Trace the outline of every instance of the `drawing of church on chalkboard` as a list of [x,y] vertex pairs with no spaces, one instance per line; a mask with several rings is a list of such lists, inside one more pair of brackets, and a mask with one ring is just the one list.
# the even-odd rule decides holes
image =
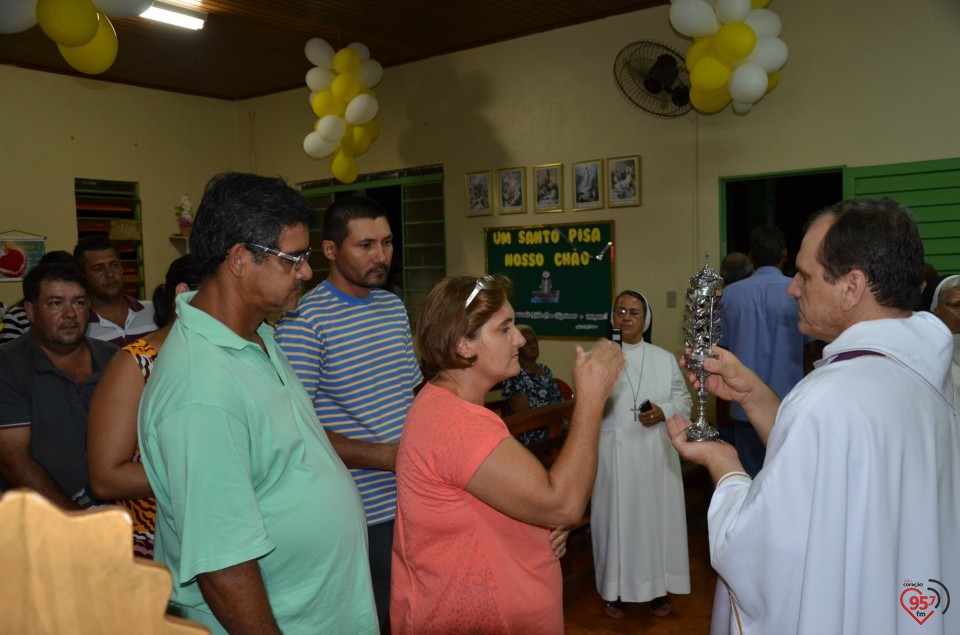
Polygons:
[[543,271],[541,275],[540,287],[532,292],[532,303],[558,303],[560,294],[559,290],[554,289],[552,283],[550,271]]

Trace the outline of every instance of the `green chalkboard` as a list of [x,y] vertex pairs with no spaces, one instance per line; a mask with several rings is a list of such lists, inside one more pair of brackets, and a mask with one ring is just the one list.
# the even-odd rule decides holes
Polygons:
[[514,227],[489,227],[484,229],[487,272],[506,275],[514,281],[514,293],[511,302],[516,314],[517,323],[531,325],[539,336],[587,339],[607,336],[613,291],[614,231],[613,221],[592,222]]

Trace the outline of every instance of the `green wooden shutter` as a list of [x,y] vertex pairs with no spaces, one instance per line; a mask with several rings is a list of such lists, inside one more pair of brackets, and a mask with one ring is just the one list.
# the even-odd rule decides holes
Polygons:
[[924,244],[926,261],[935,267],[940,274],[960,274],[960,158],[942,160],[848,168],[844,171],[844,198],[871,198],[890,197],[910,209],[914,215]]

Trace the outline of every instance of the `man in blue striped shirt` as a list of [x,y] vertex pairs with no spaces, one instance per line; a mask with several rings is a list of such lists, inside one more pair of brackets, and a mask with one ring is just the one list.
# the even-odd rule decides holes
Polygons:
[[381,630],[389,623],[390,567],[396,503],[395,460],[403,422],[422,377],[413,351],[412,338],[405,309],[400,299],[380,287],[387,281],[393,249],[393,238],[385,211],[378,203],[363,196],[340,198],[326,210],[322,228],[322,249],[331,266],[328,278],[304,296],[295,311],[286,312],[277,328],[276,337],[314,403],[315,412],[340,457],[352,472],[363,501],[367,518],[371,572]]

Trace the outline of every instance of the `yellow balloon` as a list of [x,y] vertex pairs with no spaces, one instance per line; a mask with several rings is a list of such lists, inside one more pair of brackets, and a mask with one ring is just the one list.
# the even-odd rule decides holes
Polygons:
[[36,7],[37,19],[44,33],[54,41],[65,46],[79,46],[88,42],[95,37],[98,31],[98,14],[92,0],[38,0]]
[[726,86],[716,91],[706,93],[695,90],[690,90],[690,99],[691,103],[697,111],[706,114],[712,114],[718,112],[727,106],[731,102],[731,97]]
[[726,86],[731,74],[731,68],[720,59],[712,55],[705,55],[690,72],[690,80],[692,89],[704,93],[711,93],[718,90],[722,87]]
[[747,57],[753,50],[756,44],[757,37],[752,28],[746,24],[737,22],[723,25],[717,32],[715,36],[715,45],[719,56],[731,62],[739,61]]
[[88,42],[79,46],[70,47],[57,43],[61,54],[71,67],[83,73],[92,75],[104,72],[114,63],[118,52],[118,41],[114,27],[105,15],[100,15],[98,30],[95,36]]
[[312,108],[317,117],[321,118],[327,115],[335,115],[341,117],[345,114],[346,109],[346,105],[343,101],[338,99],[329,91],[319,91],[314,97],[311,103]]
[[354,182],[359,174],[359,169],[356,160],[342,149],[335,151],[331,160],[331,169],[334,177],[343,183],[348,184]]
[[774,90],[778,84],[780,80],[781,71],[777,70],[775,72],[768,74],[768,85],[765,94],[768,94]]
[[707,55],[715,52],[713,46],[713,36],[710,37],[696,38],[686,53],[685,62],[687,69],[693,69],[702,58]]
[[336,76],[331,83],[330,90],[334,96],[346,103],[347,103],[360,92],[360,86],[355,75],[347,73]]
[[334,69],[337,73],[344,74],[351,74],[355,75],[360,69],[362,62],[360,55],[354,49],[344,48],[337,52],[334,57],[333,62]]
[[370,147],[372,140],[368,132],[361,126],[348,126],[346,131],[341,141],[341,147],[345,153],[355,156],[359,156],[366,152]]
[[771,0],[751,0],[751,9],[759,9],[764,8],[768,6]]
[[364,129],[367,133],[370,138],[370,142],[372,143],[377,140],[380,134],[379,126],[375,119],[368,122],[360,126],[360,128]]

